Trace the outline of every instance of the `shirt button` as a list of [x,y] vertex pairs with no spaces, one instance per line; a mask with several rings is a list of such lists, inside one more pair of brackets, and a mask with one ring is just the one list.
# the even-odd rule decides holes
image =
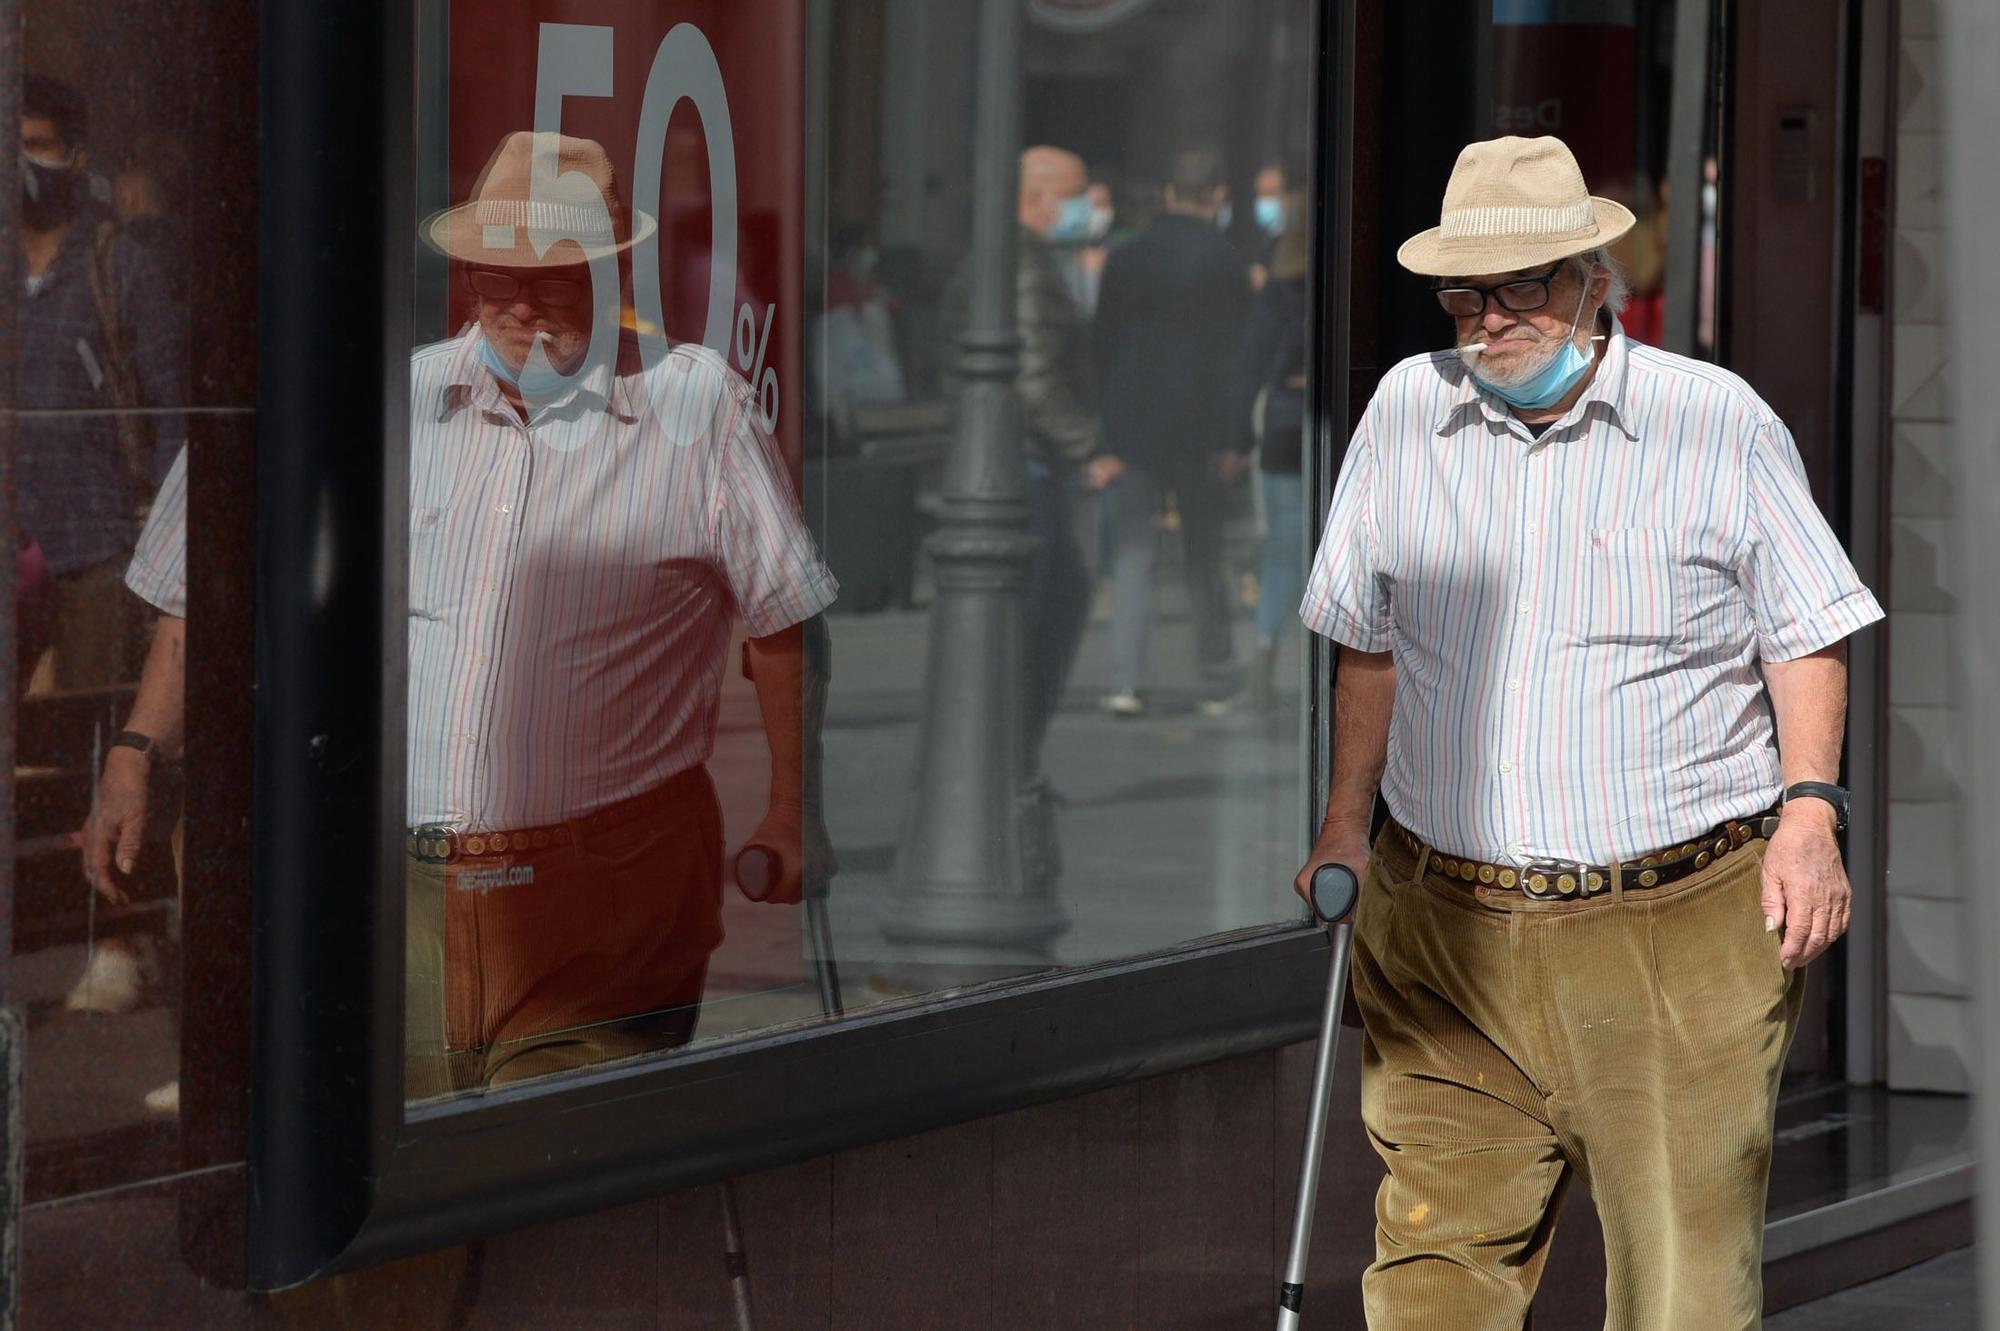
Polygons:
[[1509,679],[1506,686],[1509,692],[1519,692],[1521,686],[1519,678]]
[[1533,535],[1537,534],[1539,529],[1537,524],[1531,522],[1525,525],[1526,534]]
[[1522,615],[1526,615],[1530,613],[1531,607],[1530,602],[1523,600],[1518,603],[1518,612]]
[[1513,765],[1511,761],[1503,760],[1499,766],[1499,770],[1504,774],[1513,772]]
[[502,504],[498,506],[497,511],[503,514],[511,514],[513,507],[511,504]]

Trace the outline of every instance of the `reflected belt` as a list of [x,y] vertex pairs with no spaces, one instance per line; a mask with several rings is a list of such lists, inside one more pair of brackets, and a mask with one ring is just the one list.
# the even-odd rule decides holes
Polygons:
[[566,821],[517,829],[466,831],[450,824],[427,824],[410,828],[406,835],[407,854],[421,862],[439,864],[568,846],[578,837],[604,833],[655,809],[663,801],[671,801],[706,783],[706,769],[699,764],[673,776],[659,786]]
[[[1520,866],[1445,855],[1391,817],[1388,824],[1400,840],[1432,870],[1460,882],[1517,891],[1535,900],[1566,900],[1599,895],[1611,890],[1614,867],[1554,859],[1537,859]],[[1691,841],[1617,864],[1626,890],[1652,888],[1675,882],[1701,870],[1752,840],[1769,838],[1778,826],[1778,811],[1775,807],[1744,820],[1728,820]]]

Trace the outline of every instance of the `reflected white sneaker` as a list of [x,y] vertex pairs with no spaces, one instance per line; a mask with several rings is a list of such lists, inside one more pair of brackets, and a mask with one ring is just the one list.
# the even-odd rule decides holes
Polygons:
[[105,944],[92,950],[83,972],[66,997],[64,1006],[71,1011],[104,1014],[123,1014],[135,1010],[140,1004],[144,986],[144,974],[140,958],[129,946]]
[[1100,703],[1104,710],[1117,717],[1132,718],[1144,715],[1147,708],[1143,698],[1135,692],[1130,690],[1115,692],[1105,695]]
[[151,1113],[177,1116],[180,1108],[180,1087],[177,1079],[147,1092],[144,1098],[145,1107]]

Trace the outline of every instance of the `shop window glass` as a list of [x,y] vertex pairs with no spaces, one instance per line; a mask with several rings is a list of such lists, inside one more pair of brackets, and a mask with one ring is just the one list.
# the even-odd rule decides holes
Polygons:
[[[1302,463],[1309,384],[1312,7],[1303,0],[1030,1],[1018,62],[997,74],[981,64],[970,0],[695,0],[614,6],[587,18],[516,0],[428,7],[421,25],[409,453],[406,1089],[414,1099],[461,1093],[1299,919],[1290,884],[1306,831],[1299,586],[1310,530]],[[999,138],[976,114],[983,77],[1009,80],[1022,114]],[[975,178],[994,159],[1018,165],[1018,189],[982,194]],[[981,338],[997,303],[1015,336]]]

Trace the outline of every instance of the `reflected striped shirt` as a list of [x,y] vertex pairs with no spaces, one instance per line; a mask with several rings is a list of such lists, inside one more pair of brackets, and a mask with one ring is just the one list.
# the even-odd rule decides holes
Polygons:
[[[653,371],[613,375],[608,366],[522,422],[479,359],[476,328],[413,353],[411,372],[409,599],[408,816],[412,824],[445,823],[467,830],[505,830],[556,822],[643,793],[710,757],[734,614],[756,638],[807,620],[832,602],[837,588],[804,526],[782,456],[761,425],[749,388],[720,357],[700,346],[675,346]],[[176,463],[128,574],[128,585],[162,609],[185,604],[178,574],[185,542],[185,461]]]
[[176,453],[160,489],[153,502],[124,578],[130,590],[165,615],[186,618],[185,528],[187,495],[187,453],[184,444]]
[[1883,616],[1814,502],[1793,438],[1767,405],[1733,373],[1628,341],[1615,321],[1595,377],[1578,404],[1537,438],[1448,351],[1408,359],[1386,374],[1352,439],[1300,612],[1307,627],[1359,651],[1393,653],[1397,685],[1382,793],[1394,817],[1444,852],[1518,864],[1543,857],[1602,862],[1639,856],[1772,805],[1782,788],[1773,717],[1758,663],[1794,659],[1835,643]]

